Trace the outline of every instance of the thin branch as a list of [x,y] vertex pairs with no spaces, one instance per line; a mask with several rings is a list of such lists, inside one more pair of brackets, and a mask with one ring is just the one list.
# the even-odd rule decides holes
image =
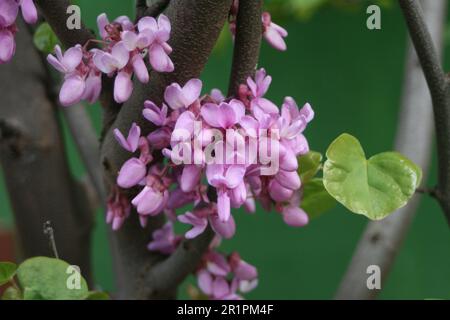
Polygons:
[[247,77],[254,75],[258,61],[262,35],[262,23],[261,19],[262,9],[262,0],[240,0],[237,18],[237,22],[232,68],[230,79],[228,97],[236,94],[240,84],[245,83]]
[[432,40],[431,36],[424,19],[422,10],[417,0],[399,0],[407,25],[430,91],[433,105],[437,144],[438,162],[438,175],[437,198],[443,210],[449,224],[450,224],[450,88]]
[[[417,193],[407,205],[383,220],[369,223],[360,240],[336,296],[336,299],[374,299],[380,290],[368,290],[366,282],[368,277],[367,266],[374,265],[380,266],[383,284],[387,278],[396,257],[418,207],[421,195]],[[408,45],[404,79],[403,95],[399,117],[399,123],[395,145],[396,149],[416,162],[423,170],[425,184],[431,158],[433,134],[433,124],[432,105],[429,90],[412,43],[409,40]],[[439,54],[442,50],[443,44],[444,17],[446,10],[446,1],[442,0],[435,1],[424,1],[425,20],[435,41]]]
[[106,202],[106,194],[102,177],[101,166],[99,161],[100,157],[99,142],[97,135],[88,114],[83,105],[79,105],[66,108],[63,108],[63,112],[82,159],[87,171],[87,172],[99,198],[103,206]]

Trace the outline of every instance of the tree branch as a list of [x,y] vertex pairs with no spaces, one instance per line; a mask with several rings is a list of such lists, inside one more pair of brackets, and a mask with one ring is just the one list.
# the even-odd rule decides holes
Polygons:
[[[149,133],[153,128],[142,116],[142,108],[145,100],[149,99],[161,105],[165,88],[171,83],[176,82],[182,85],[190,79],[199,77],[224,24],[231,6],[231,0],[171,0],[164,13],[169,17],[172,24],[172,32],[169,44],[174,48],[171,57],[175,65],[175,71],[171,73],[157,73],[151,70],[150,83],[144,86],[136,80],[132,97],[126,102],[104,138],[101,155],[107,188],[115,183],[117,172],[129,155],[120,148],[114,138],[112,132],[112,128],[119,128],[123,132],[127,132],[132,122],[136,122],[142,129],[143,134]],[[162,255],[147,251],[146,246],[151,239],[151,235],[154,230],[161,227],[164,222],[164,216],[159,216],[150,220],[146,229],[141,228],[138,222],[137,215],[134,211],[131,216],[120,230],[113,235],[118,252],[120,277],[118,280],[119,298],[136,299],[165,298],[174,298],[176,293],[176,287],[166,288],[160,291],[153,289],[152,278],[156,279],[151,271],[153,267],[167,258]],[[181,264],[178,272],[183,275],[192,271],[187,268],[195,264],[195,255],[186,260],[188,265]],[[181,251],[174,257],[185,257]],[[206,240],[206,247],[210,243]]]
[[92,215],[87,200],[76,181],[72,178],[67,162],[61,131],[55,111],[49,98],[44,81],[46,74],[36,51],[32,47],[32,36],[27,31],[25,25],[21,22],[20,27],[22,31],[17,34],[17,52],[11,63],[0,66],[0,91],[2,99],[0,111],[1,125],[0,158],[5,175],[5,179],[12,205],[20,243],[25,258],[39,255],[52,256],[47,239],[43,232],[43,223],[50,220],[55,231],[56,244],[62,259],[79,266],[86,278],[90,280],[90,233],[92,226]]
[[[366,283],[368,275],[366,271],[369,265],[378,265],[381,270],[383,282],[387,279],[389,272],[400,249],[419,204],[421,194],[416,194],[407,205],[383,220],[369,223],[361,238],[336,295],[336,299],[374,299],[380,290],[368,290]],[[426,183],[426,178],[431,158],[433,134],[433,126],[432,103],[425,79],[412,43],[408,40],[407,55],[404,79],[403,95],[399,117],[399,123],[395,145],[397,150],[410,158],[422,168],[424,173],[424,183]],[[444,15],[446,11],[446,4],[444,0],[424,1],[423,4],[426,22],[440,54],[443,44]]]
[[147,1],[145,0],[136,0],[136,21],[137,21],[142,17],[144,16],[145,12],[147,9]]
[[437,198],[450,226],[450,87],[443,70],[430,34],[424,19],[422,10],[417,0],[399,0],[407,25],[430,91],[433,104],[435,126],[436,132],[438,159],[438,175]]
[[245,83],[247,77],[254,75],[258,61],[262,35],[262,23],[261,19],[262,11],[262,0],[240,0],[237,18],[237,24],[233,57],[232,69],[230,77],[228,97],[236,94],[240,84]]

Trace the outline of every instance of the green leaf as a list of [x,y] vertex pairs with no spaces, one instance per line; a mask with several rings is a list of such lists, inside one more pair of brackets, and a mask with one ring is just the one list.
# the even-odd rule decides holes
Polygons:
[[44,22],[37,29],[34,34],[33,41],[36,47],[42,52],[48,54],[48,53],[52,53],[54,51],[54,47],[59,43],[59,41],[57,37],[53,31],[48,23]]
[[85,299],[88,295],[88,288],[85,279],[72,267],[67,263],[62,260],[44,257],[36,257],[27,260],[20,265],[17,271],[17,276],[20,286],[24,291],[24,299],[30,299],[34,300],[38,299],[49,300],[80,300]]
[[87,296],[86,300],[110,300],[110,299],[109,295],[105,292],[95,291],[90,291]]
[[328,193],[323,184],[323,180],[320,178],[316,178],[309,181],[303,185],[303,196],[301,204],[301,208],[306,212],[311,219],[316,218],[325,212],[330,210],[335,207],[337,203],[335,199]]
[[321,164],[323,157],[321,153],[313,151],[311,151],[306,154],[299,157],[299,167],[298,172],[300,176],[302,183],[306,183],[306,182],[314,177],[321,168]]
[[4,300],[22,300],[22,298],[21,293],[19,289],[12,286],[10,287],[8,287],[4,292],[1,299]]
[[12,280],[15,274],[17,269],[17,265],[13,263],[7,262],[0,262],[0,286],[5,284]]
[[397,209],[405,205],[420,183],[422,175],[420,168],[404,156],[396,152],[385,152],[376,155],[367,160],[364,152],[358,140],[349,134],[341,134],[329,147],[326,154],[327,158],[324,167],[324,186],[330,194],[352,212],[364,215],[373,220],[378,220],[382,219]]

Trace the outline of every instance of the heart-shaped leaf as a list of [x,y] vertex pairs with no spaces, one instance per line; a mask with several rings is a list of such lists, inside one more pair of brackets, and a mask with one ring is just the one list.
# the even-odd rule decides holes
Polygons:
[[306,182],[314,177],[320,169],[323,156],[320,152],[311,151],[306,154],[301,156],[298,160],[299,164],[298,172],[300,176],[302,183],[306,183]]
[[411,161],[399,153],[395,152],[385,152],[376,155],[367,160],[364,152],[358,140],[349,134],[341,134],[329,147],[326,154],[327,158],[324,167],[324,186],[329,193],[352,212],[364,215],[373,220],[378,220],[382,219],[397,209],[405,205],[420,183],[422,175],[421,169]]
[[79,273],[76,267],[70,265],[62,260],[44,257],[36,257],[27,260],[20,265],[17,271],[17,276],[20,286],[24,292],[24,299],[38,300],[80,300],[85,299],[88,295],[88,289],[86,281]]
[[14,276],[16,272],[17,268],[17,265],[13,263],[7,262],[0,262],[0,286],[5,284],[9,282]]
[[335,199],[328,193],[323,184],[323,180],[320,178],[316,178],[309,181],[303,185],[303,195],[301,203],[301,207],[308,215],[310,219],[316,218],[325,212],[330,210],[335,207],[337,203]]

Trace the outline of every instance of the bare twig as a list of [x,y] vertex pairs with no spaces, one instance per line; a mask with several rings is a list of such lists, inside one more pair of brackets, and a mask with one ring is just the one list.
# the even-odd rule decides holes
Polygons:
[[[366,283],[368,276],[366,272],[369,265],[376,265],[380,267],[382,274],[382,280],[385,281],[397,254],[405,237],[411,221],[414,216],[420,200],[420,194],[416,194],[408,204],[382,221],[376,222],[370,222],[363,234],[350,263],[336,296],[337,299],[374,299],[380,290],[369,290]],[[409,41],[407,53],[407,61],[405,71],[403,93],[396,142],[396,149],[413,160],[423,169],[425,182],[431,157],[433,133],[433,119],[431,101],[429,91],[413,45]],[[442,0],[423,2],[426,23],[429,27],[439,53],[442,51],[442,43],[446,2]]]
[[450,224],[450,87],[438,56],[429,31],[424,19],[422,10],[417,0],[399,0],[408,28],[428,85],[433,103],[434,117],[436,132],[438,160],[438,184],[436,194],[438,200],[443,210],[449,224]]
[[74,107],[62,108],[69,127],[89,176],[92,183],[96,191],[98,197],[104,205],[106,202],[106,194],[102,177],[101,165],[99,159],[100,159],[99,140],[88,114],[83,105],[72,106]]
[[13,210],[21,248],[24,255],[22,258],[43,255],[51,256],[52,254],[42,230],[43,222],[51,220],[60,257],[80,267],[85,276],[90,280],[90,233],[92,226],[92,214],[87,200],[70,173],[65,154],[62,132],[52,103],[48,97],[46,86],[41,80],[45,78],[46,74],[36,51],[29,48],[33,38],[23,23],[19,25],[22,31],[17,34],[17,52],[11,63],[0,66],[0,89],[1,97],[0,118],[4,119],[3,133],[7,139],[6,144],[0,144],[0,157]]
[[237,17],[237,23],[232,68],[230,77],[228,97],[236,94],[240,84],[244,83],[248,77],[254,74],[258,62],[262,33],[262,23],[261,19],[262,9],[262,0],[239,0],[239,9]]

